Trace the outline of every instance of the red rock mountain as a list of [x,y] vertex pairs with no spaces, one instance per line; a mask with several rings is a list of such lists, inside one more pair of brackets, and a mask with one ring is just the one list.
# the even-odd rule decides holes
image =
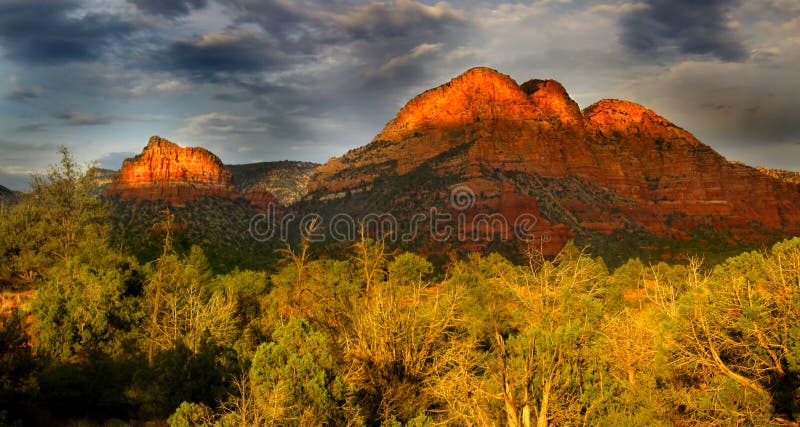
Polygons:
[[699,234],[712,232],[731,242],[758,242],[780,235],[800,235],[800,187],[793,173],[770,173],[735,162],[730,162],[683,129],[641,105],[619,100],[602,100],[581,111],[560,83],[552,80],[532,80],[520,85],[509,77],[487,68],[474,68],[439,87],[427,91],[411,100],[372,142],[318,168],[316,177],[309,185],[310,193],[319,200],[336,200],[340,209],[367,202],[356,194],[378,200],[390,183],[407,182],[402,194],[395,193],[383,201],[392,209],[409,200],[432,200],[443,197],[456,185],[466,185],[478,195],[474,211],[503,213],[512,216],[524,211],[539,217],[538,230],[550,237],[545,244],[545,252],[556,253],[570,237],[583,236],[593,242],[624,236],[672,239],[706,241]]
[[133,158],[125,160],[117,176],[106,189],[107,195],[117,195],[123,200],[164,200],[181,207],[186,202],[209,196],[217,196],[231,198],[240,198],[241,194],[234,188],[232,175],[224,166],[218,157],[203,148],[186,148],[154,135],[141,154]]

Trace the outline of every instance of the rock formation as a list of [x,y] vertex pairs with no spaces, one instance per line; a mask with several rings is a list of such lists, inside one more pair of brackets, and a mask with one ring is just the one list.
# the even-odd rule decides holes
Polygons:
[[627,101],[602,100],[581,111],[560,83],[550,80],[532,80],[520,85],[509,77],[487,68],[475,68],[436,88],[413,98],[371,142],[317,168],[317,176],[309,185],[310,195],[324,201],[335,193],[340,207],[347,208],[347,196],[371,187],[373,183],[412,182],[421,178],[402,178],[433,173],[440,178],[443,188],[409,186],[399,200],[419,198],[428,191],[446,195],[454,184],[470,186],[477,196],[475,210],[512,215],[524,210],[541,218],[538,228],[550,237],[546,252],[555,253],[572,235],[608,236],[621,230],[630,235],[647,234],[679,241],[693,238],[699,230],[712,230],[727,239],[757,242],[779,235],[800,234],[800,189],[796,174],[765,171],[728,161],[690,134],[649,109]]
[[133,158],[125,160],[116,178],[106,189],[106,195],[117,195],[123,200],[165,200],[176,206],[183,206],[187,201],[196,200],[202,197],[215,196],[230,198],[238,198],[242,195],[234,188],[232,175],[224,166],[219,158],[203,148],[189,148],[181,147],[170,141],[153,135],[141,154]]
[[758,167],[757,169],[761,172],[772,177],[785,181],[796,184],[800,184],[800,172],[790,171],[779,169],[771,169],[764,167]]
[[[277,202],[299,214],[311,213],[364,215],[370,213],[393,213],[401,223],[434,207],[473,218],[498,212],[511,222],[525,213],[534,217],[539,248],[546,254],[556,254],[570,238],[595,247],[625,246],[634,254],[642,248],[656,252],[669,248],[714,244],[753,246],[800,232],[800,173],[753,168],[738,162],[730,162],[683,129],[641,105],[615,99],[602,100],[581,111],[560,83],[552,80],[531,80],[520,85],[509,77],[487,68],[476,68],[412,99],[368,145],[353,150],[321,166],[299,162],[274,162],[224,167],[218,158],[202,148],[184,148],[154,136],[140,156],[127,160],[105,192],[125,200],[165,200],[177,206],[207,196],[246,200],[260,209]],[[495,246],[491,239],[472,241],[462,238],[446,244],[429,239],[425,250],[444,253],[449,245],[473,250]],[[472,199],[464,209],[447,203],[454,189],[466,188]],[[468,225],[461,233],[480,231],[480,226]]]

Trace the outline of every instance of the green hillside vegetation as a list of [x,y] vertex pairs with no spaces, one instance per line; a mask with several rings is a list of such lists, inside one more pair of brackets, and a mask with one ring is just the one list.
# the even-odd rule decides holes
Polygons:
[[[499,188],[504,185],[516,188],[519,193],[535,197],[543,219],[551,223],[568,225],[574,234],[574,243],[593,256],[600,256],[612,268],[622,266],[628,259],[638,257],[647,262],[669,259],[685,260],[687,255],[703,257],[709,265],[715,265],[743,251],[757,249],[757,244],[738,239],[721,230],[705,225],[687,231],[685,240],[660,236],[646,229],[621,212],[612,213],[610,218],[624,222],[624,227],[607,234],[587,229],[562,203],[566,201],[594,207],[595,211],[606,212],[613,210],[613,203],[624,199],[610,191],[574,178],[549,178],[517,172],[504,172],[481,165],[483,176]],[[456,169],[447,174],[436,172],[441,164],[451,162],[470,146],[465,144],[427,161],[415,170],[403,175],[397,175],[395,161],[366,168],[365,174],[378,176],[371,182],[369,191],[343,191],[342,197],[326,200],[320,199],[327,189],[293,204],[291,208],[297,212],[314,212],[326,220],[344,212],[357,220],[367,213],[391,213],[398,221],[394,237],[405,235],[413,224],[420,238],[394,245],[395,249],[429,253],[438,268],[447,259],[437,256],[452,250],[462,252],[462,245],[431,240],[430,220],[415,224],[411,220],[417,214],[428,214],[431,208],[450,213],[448,201],[451,188],[469,179],[469,171]],[[499,253],[516,263],[524,263],[527,244],[513,239],[505,240],[496,239],[486,242],[487,249]],[[342,251],[340,242],[322,242],[323,252],[334,254]],[[786,237],[770,234],[757,228],[752,229],[767,242],[777,242]],[[487,200],[487,196],[481,193],[475,195],[478,203]],[[675,214],[667,221],[676,221],[682,219],[680,214]],[[507,218],[511,223],[516,218]]]
[[800,418],[800,238],[783,241],[764,251],[744,253],[711,267],[696,258],[677,265],[630,260],[614,270],[571,243],[553,260],[529,252],[516,264],[498,254],[453,255],[441,272],[419,254],[389,250],[383,242],[364,238],[354,244],[343,259],[327,259],[303,237],[273,255],[283,260],[274,268],[235,269],[215,275],[213,255],[196,246],[185,248],[175,239],[172,214],[152,218],[162,231],[150,260],[134,257],[129,241],[113,241],[109,207],[92,191],[92,171],[75,164],[64,149],[61,163],[33,179],[32,191],[0,215],[0,277],[5,292],[36,290],[29,312],[6,311],[0,321],[0,425],[119,425],[149,422],[173,426],[316,426],[508,426],[795,425]]
[[[257,269],[276,264],[275,249],[279,247],[272,241],[260,242],[252,238],[249,231],[251,218],[260,212],[244,199],[230,199],[222,197],[205,197],[198,200],[186,202],[183,207],[175,207],[164,201],[122,201],[115,197],[108,200],[110,212],[109,219],[111,227],[111,244],[120,251],[136,256],[138,260],[146,263],[157,258],[162,251],[163,241],[168,227],[171,234],[175,251],[188,252],[194,244],[202,247],[214,272],[228,272],[234,269]],[[171,217],[169,227],[165,222]]]

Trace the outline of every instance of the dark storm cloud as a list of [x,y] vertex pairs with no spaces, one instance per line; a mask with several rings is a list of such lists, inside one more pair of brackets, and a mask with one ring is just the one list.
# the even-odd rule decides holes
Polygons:
[[237,11],[236,22],[241,23],[254,23],[261,27],[275,43],[275,47],[288,54],[308,54],[316,52],[326,44],[335,43],[341,39],[335,33],[335,29],[332,25],[332,14],[328,12],[329,8],[336,6],[336,2],[322,2],[303,0],[294,1],[276,0],[229,0],[230,5]]
[[148,54],[144,63],[151,69],[173,73],[196,81],[222,85],[212,98],[232,102],[251,102],[265,112],[270,105],[282,105],[284,110],[301,110],[307,115],[321,114],[332,109],[359,108],[364,104],[387,105],[385,97],[397,97],[397,87],[401,90],[426,82],[446,53],[468,41],[475,26],[461,11],[443,2],[432,5],[410,0],[386,2],[359,2],[308,0],[221,0],[234,15],[235,24],[220,33],[173,41],[166,46]]
[[[258,1],[252,0],[230,0],[237,11],[237,23],[254,23],[260,26],[274,44],[273,48],[285,55],[303,56],[317,54],[330,48],[349,49],[356,55],[355,59],[366,61],[372,65],[379,65],[395,56],[401,55],[424,43],[439,43],[455,39],[457,34],[462,35],[472,25],[463,13],[442,2],[432,6],[412,0],[399,0],[392,2],[372,2],[357,4],[341,1],[337,2],[314,0],[295,1],[277,0]],[[375,52],[382,53],[376,57]]]
[[192,77],[193,79],[217,81],[220,75],[234,73],[250,73],[269,70],[276,67],[290,64],[293,60],[287,57],[272,46],[270,42],[260,35],[250,32],[232,31],[226,33],[206,35],[199,39],[190,41],[183,40],[171,42],[165,49],[151,53],[147,62],[150,67]]
[[172,18],[189,14],[193,10],[201,9],[207,6],[208,0],[128,0],[142,11],[149,14],[162,16]]
[[5,149],[10,151],[4,155],[0,162],[0,166],[4,166],[25,159],[30,155],[39,156],[46,154],[52,154],[57,153],[58,146],[56,144],[46,143],[31,143],[14,140],[10,140],[0,139],[0,145]]
[[19,133],[30,133],[41,132],[47,130],[47,125],[43,123],[30,123],[32,124],[20,125],[14,130]]
[[476,24],[466,18],[463,12],[441,2],[431,6],[411,0],[399,0],[391,4],[373,2],[354,9],[340,16],[336,21],[353,41],[353,52],[363,66],[359,73],[363,79],[363,89],[381,95],[397,94],[394,90],[411,87],[426,81],[438,70],[437,63],[442,61],[447,52],[465,43],[469,43]]
[[43,1],[15,0],[0,0],[0,43],[6,56],[10,59],[27,63],[53,65],[81,61],[90,61],[101,57],[111,42],[125,37],[135,31],[134,26],[119,17],[103,13],[88,13],[80,14],[78,1],[68,0],[49,0]]
[[4,172],[0,167],[0,184],[12,190],[20,191],[28,189],[29,185],[30,177],[27,173],[12,173]]
[[65,111],[54,115],[54,117],[63,120],[65,125],[72,126],[91,126],[110,124],[113,120],[112,116],[99,115],[78,111]]
[[765,67],[756,61],[737,62],[701,61],[688,61],[642,77],[629,83],[628,90],[623,97],[641,101],[671,121],[695,134],[701,141],[712,146],[730,158],[745,161],[750,164],[779,165],[797,170],[797,165],[789,165],[798,156],[788,151],[784,157],[774,154],[800,140],[800,105],[796,102],[800,94],[800,88],[795,84],[797,63],[800,58],[800,46],[792,48],[784,46],[780,59],[769,67]]
[[635,9],[621,19],[622,31],[620,38],[622,45],[631,52],[638,55],[660,58],[678,55],[706,55],[726,61],[740,61],[746,59],[748,53],[738,36],[728,23],[728,12],[739,4],[739,0],[647,0],[644,7]]

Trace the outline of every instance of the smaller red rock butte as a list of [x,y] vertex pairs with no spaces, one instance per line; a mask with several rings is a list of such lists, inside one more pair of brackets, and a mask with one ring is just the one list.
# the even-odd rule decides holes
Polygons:
[[117,195],[123,200],[164,200],[176,206],[183,206],[186,202],[209,196],[217,196],[231,198],[243,197],[234,188],[232,175],[217,156],[202,148],[192,148],[182,147],[164,138],[153,136],[141,154],[136,157],[125,160],[117,177],[106,190],[106,195]]

